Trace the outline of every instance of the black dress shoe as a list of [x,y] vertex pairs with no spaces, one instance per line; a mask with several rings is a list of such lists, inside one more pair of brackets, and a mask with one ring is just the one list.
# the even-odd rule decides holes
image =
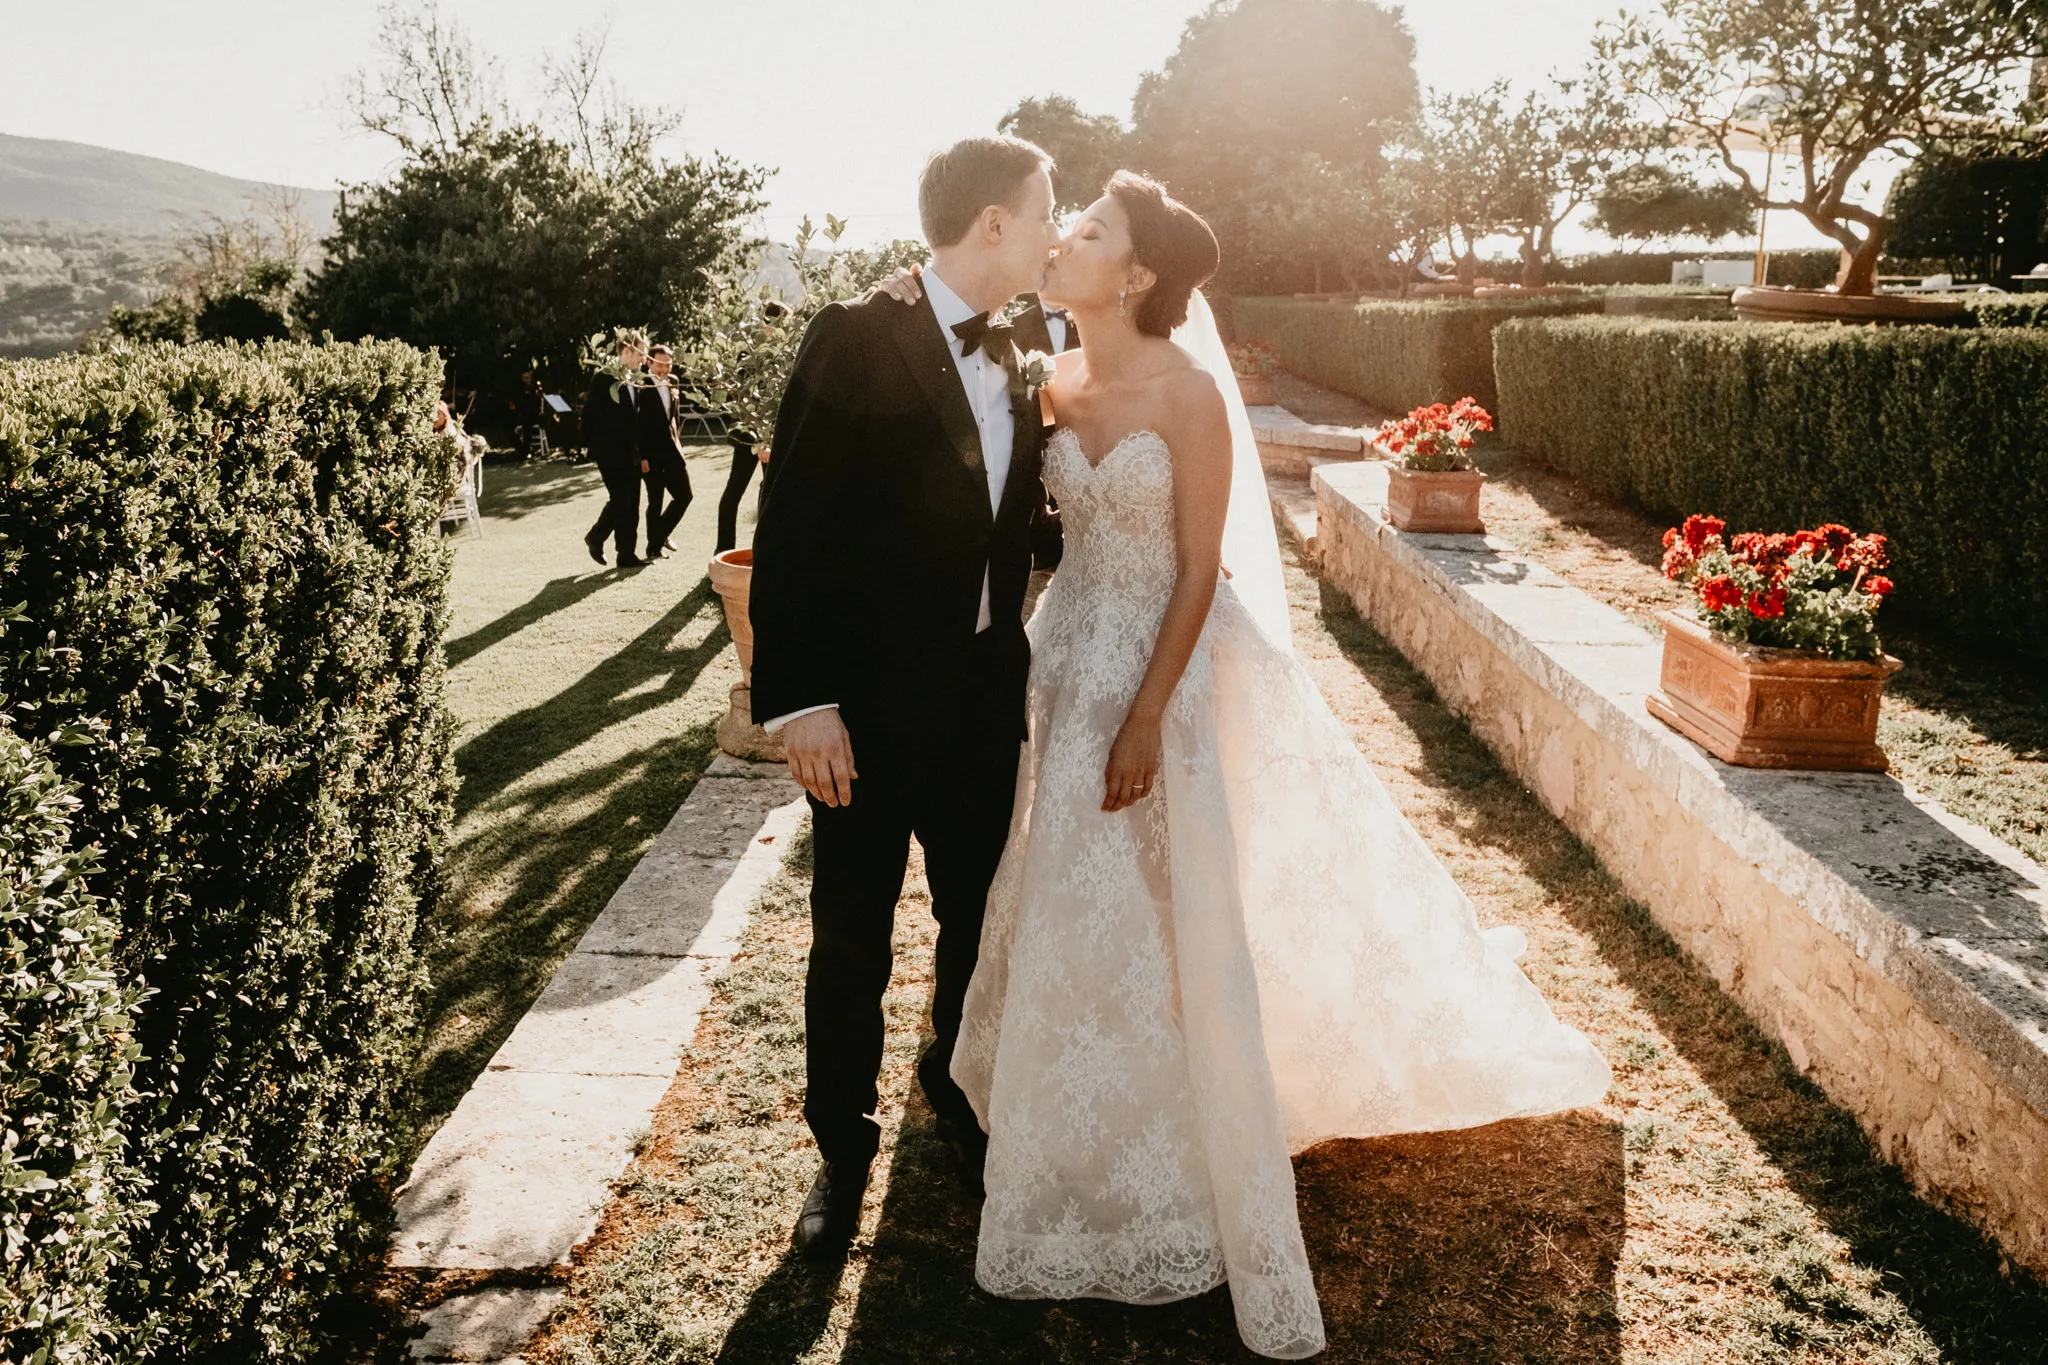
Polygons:
[[857,1230],[861,1206],[869,1176],[869,1166],[828,1162],[823,1163],[805,1200],[793,1234],[793,1246],[811,1262],[830,1262],[845,1256]]
[[592,536],[586,536],[584,542],[593,560],[600,565],[604,565],[605,561],[602,547],[603,541],[602,537]]
[[643,567],[647,562],[636,555],[630,554],[624,554],[618,557],[617,566],[621,568],[632,568]]
[[956,1174],[967,1189],[977,1199],[985,1197],[984,1172],[988,1137],[977,1126],[941,1118],[936,1126],[938,1134],[952,1156]]

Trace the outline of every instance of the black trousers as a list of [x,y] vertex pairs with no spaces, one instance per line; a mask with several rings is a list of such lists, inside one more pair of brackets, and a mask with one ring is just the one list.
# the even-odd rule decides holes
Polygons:
[[949,1071],[967,988],[975,968],[986,900],[1007,837],[1020,752],[1023,689],[985,636],[977,640],[977,676],[962,694],[983,702],[946,729],[945,742],[921,745],[922,758],[863,752],[857,732],[853,738],[859,777],[849,805],[831,809],[812,799],[815,851],[811,904],[813,937],[806,982],[806,1118],[824,1159],[862,1165],[874,1159],[882,1131],[875,1117],[885,1032],[882,1000],[891,976],[894,916],[906,873],[909,839],[914,833],[924,851],[933,914],[939,925],[932,1006],[933,1039],[917,1066],[921,1086],[938,1116],[972,1128],[977,1120]]
[[685,459],[674,451],[658,451],[648,457],[648,469],[643,476],[647,492],[646,520],[649,557],[661,549],[683,517],[693,497]]
[[633,555],[638,530],[641,478],[637,460],[633,457],[609,453],[596,456],[596,462],[608,494],[608,503],[589,533],[588,539],[601,542],[607,535],[614,536],[617,553],[621,558]]
[[[745,493],[759,465],[753,442],[734,440],[732,444],[732,461],[725,487],[719,501],[718,514],[716,554],[736,547],[738,514]],[[766,480],[764,476],[763,487],[765,493]]]

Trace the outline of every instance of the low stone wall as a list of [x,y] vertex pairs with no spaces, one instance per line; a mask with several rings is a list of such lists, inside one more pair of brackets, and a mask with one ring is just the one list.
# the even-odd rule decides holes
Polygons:
[[1329,459],[1354,460],[1365,458],[1366,433],[1355,427],[1308,423],[1284,407],[1274,405],[1248,409],[1264,471],[1271,477],[1306,479],[1313,464]]
[[1325,574],[1434,684],[1442,696],[1659,921],[1837,1102],[1850,1109],[1919,1188],[1990,1230],[2018,1262],[2048,1274],[2048,873],[1996,839],[1881,775],[1777,772],[1724,766],[1647,715],[1643,699],[1656,686],[1661,645],[1611,609],[1480,537],[1402,535],[1383,522],[1384,466],[1326,463],[1314,470],[1317,547]]

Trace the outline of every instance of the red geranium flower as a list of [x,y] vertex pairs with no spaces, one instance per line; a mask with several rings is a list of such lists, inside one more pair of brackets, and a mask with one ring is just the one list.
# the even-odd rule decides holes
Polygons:
[[1895,589],[1893,581],[1881,575],[1874,575],[1865,579],[1863,585],[1864,590],[1874,596],[1882,598],[1890,594]]
[[1750,614],[1761,620],[1775,619],[1784,616],[1787,593],[1784,588],[1773,588],[1764,593],[1751,592],[1747,599],[1747,606]]
[[1725,529],[1725,522],[1718,518],[1699,514],[1688,516],[1681,529],[1682,537],[1688,549],[1696,556],[1703,553],[1709,541],[1720,536]]
[[1718,611],[1732,608],[1741,604],[1744,596],[1742,589],[1731,577],[1718,575],[1700,581],[1698,585],[1698,596],[1709,611]]

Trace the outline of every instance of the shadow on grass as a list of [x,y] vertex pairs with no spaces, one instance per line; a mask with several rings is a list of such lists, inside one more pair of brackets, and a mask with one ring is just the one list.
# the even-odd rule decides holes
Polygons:
[[445,650],[448,667],[453,668],[554,614],[573,607],[611,581],[613,575],[593,564],[591,572],[551,580],[526,602],[468,633],[447,642]]
[[[569,752],[611,726],[681,696],[731,640],[718,601],[707,579],[701,579],[659,620],[571,686],[535,706],[516,712],[461,744],[455,757],[462,784],[456,808],[460,820],[519,778]],[[707,610],[721,616],[700,644],[678,650],[670,648],[675,636]],[[665,674],[666,678],[654,689],[644,686]]]
[[[503,463],[487,458],[483,472],[484,490],[480,503],[487,525],[490,520],[516,520],[531,513],[603,488],[594,465],[554,459],[526,463],[506,457]],[[592,520],[601,506],[600,501],[593,501]]]
[[[1464,725],[1443,709],[1428,681],[1359,615],[1344,593],[1324,583],[1321,617],[1342,651],[1421,741],[1424,765],[1453,807],[1468,839],[1505,850],[1549,891],[1778,1170],[1807,1207],[1848,1244],[1858,1262],[1873,1269],[1939,1347],[1943,1360],[1963,1365],[2048,1362],[2048,1287],[2008,1267],[1995,1244],[1972,1226],[1916,1196],[1899,1170],[1884,1159],[1852,1117],[1796,1072],[1785,1052],[1605,874],[1594,855],[1551,818]],[[1800,1292],[1797,1282],[1774,1285],[1790,1304]],[[1789,1252],[1784,1274],[1797,1278]]]

